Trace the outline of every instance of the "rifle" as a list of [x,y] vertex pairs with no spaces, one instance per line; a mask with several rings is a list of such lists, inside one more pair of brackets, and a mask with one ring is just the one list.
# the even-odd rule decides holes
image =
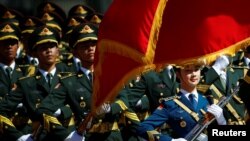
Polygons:
[[39,137],[39,136],[41,133],[43,129],[43,127],[40,123],[37,129],[36,127],[36,131],[35,129],[33,133],[32,132],[32,137],[34,141],[37,141]]
[[[215,117],[210,113],[205,113],[207,114],[203,117],[205,118],[201,118],[196,125],[184,138],[188,141],[194,141],[203,131],[205,129],[215,120]],[[239,84],[237,87],[235,87],[231,95],[227,96],[229,97],[223,96],[221,97],[220,100],[217,105],[221,107],[222,109],[228,102],[229,104],[229,102],[235,94],[237,94],[240,88]]]
[[90,129],[93,117],[93,116],[91,112],[90,112],[85,116],[84,120],[83,118],[77,129],[77,133],[81,135],[83,135],[87,129]]

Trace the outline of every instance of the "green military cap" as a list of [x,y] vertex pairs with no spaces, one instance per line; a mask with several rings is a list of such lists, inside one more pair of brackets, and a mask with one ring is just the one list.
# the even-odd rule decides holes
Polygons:
[[94,12],[96,13],[92,13],[88,15],[84,18],[87,18],[85,19],[92,23],[99,25],[101,22],[104,16],[102,13],[98,13]]
[[48,43],[54,43],[58,45],[59,41],[60,41],[60,37],[58,31],[55,29],[49,26],[45,25],[46,26],[41,26],[35,29],[31,35],[32,39],[31,41],[30,39],[30,46],[32,50],[35,49],[36,46],[41,44]]
[[35,28],[46,24],[39,19],[39,18],[32,16],[27,16],[23,18],[22,23],[20,26],[21,30],[22,35],[23,34],[27,34],[25,33],[30,34],[34,31]]
[[94,9],[86,5],[80,4],[74,6],[69,10],[68,14],[68,18],[69,17],[77,16],[83,19],[88,15],[92,13],[94,13]]
[[14,39],[19,41],[20,37],[20,31],[19,27],[15,25],[12,23],[4,22],[6,23],[2,23],[0,26],[0,41],[10,39]]
[[52,12],[47,12],[43,13],[40,15],[37,16],[40,17],[43,22],[47,25],[56,29],[59,31],[63,31],[64,25],[64,21],[62,17],[56,13]]
[[0,19],[1,23],[6,22],[10,22],[18,26],[19,26],[19,24],[21,20],[24,16],[19,12],[15,10],[7,8],[1,15]]
[[70,47],[74,48],[77,44],[81,42],[90,41],[92,40],[97,41],[98,37],[98,27],[95,25],[91,23],[85,23],[80,25],[79,25],[74,28],[71,34],[71,36],[69,42]]
[[59,15],[65,20],[66,18],[66,14],[64,10],[58,5],[56,3],[45,1],[38,5],[37,10],[38,12],[37,13],[53,12],[58,14]]
[[72,16],[74,17],[69,17],[66,22],[67,26],[66,24],[66,34],[68,34],[72,32],[73,28],[83,23],[86,23],[88,21],[86,20],[76,16]]

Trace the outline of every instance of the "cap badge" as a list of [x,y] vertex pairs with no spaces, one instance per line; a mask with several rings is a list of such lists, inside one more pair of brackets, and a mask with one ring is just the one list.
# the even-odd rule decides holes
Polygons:
[[47,28],[44,28],[40,34],[38,35],[42,36],[51,35],[54,33],[52,32]]
[[24,25],[26,26],[30,26],[31,27],[36,25],[33,21],[33,20],[29,18],[29,20],[28,18]]
[[93,30],[87,25],[86,24],[80,32],[81,33],[85,34],[89,33],[93,33],[95,31]]
[[69,22],[68,26],[76,26],[80,24],[80,23],[73,18],[71,18]]
[[96,23],[101,23],[101,19],[96,15],[94,15],[91,20],[91,22]]
[[86,14],[87,12],[82,6],[78,6],[75,12],[77,14]]
[[48,5],[47,3],[43,10],[46,12],[56,11],[54,10],[56,9],[52,7],[51,4],[48,3]]
[[3,32],[10,32],[8,33],[14,32],[14,30],[11,26],[7,24],[8,25],[4,25],[6,26],[0,31]]
[[2,18],[7,19],[11,19],[15,18],[15,14],[14,16],[10,11],[6,11],[3,16]]
[[42,21],[50,21],[54,19],[55,18],[51,17],[48,13],[45,13],[42,18]]

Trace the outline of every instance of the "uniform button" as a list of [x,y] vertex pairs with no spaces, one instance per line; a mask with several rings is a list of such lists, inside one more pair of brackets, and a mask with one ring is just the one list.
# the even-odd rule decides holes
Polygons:
[[54,124],[52,127],[54,130],[56,128]]
[[79,98],[82,100],[85,98],[81,97]]
[[18,114],[18,112],[15,112],[14,115],[17,116]]
[[128,124],[131,124],[131,121],[128,121]]
[[98,119],[100,120],[97,122],[101,123],[102,121],[102,119]]
[[8,126],[3,127],[6,129],[8,129]]

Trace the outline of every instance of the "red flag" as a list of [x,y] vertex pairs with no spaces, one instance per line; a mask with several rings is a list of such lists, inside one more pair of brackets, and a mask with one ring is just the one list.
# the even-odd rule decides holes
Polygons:
[[209,62],[213,61],[218,54],[223,53],[233,54],[239,49],[244,47],[249,42],[250,28],[250,16],[248,13],[249,0],[190,0],[186,1],[180,0],[135,0],[131,1],[125,0],[114,0],[105,15],[100,26],[96,56],[95,61],[95,74],[93,100],[93,109],[99,106],[105,101],[112,101],[124,84],[134,75],[155,64],[159,65],[167,63],[176,64],[182,64],[200,58],[204,58]]

